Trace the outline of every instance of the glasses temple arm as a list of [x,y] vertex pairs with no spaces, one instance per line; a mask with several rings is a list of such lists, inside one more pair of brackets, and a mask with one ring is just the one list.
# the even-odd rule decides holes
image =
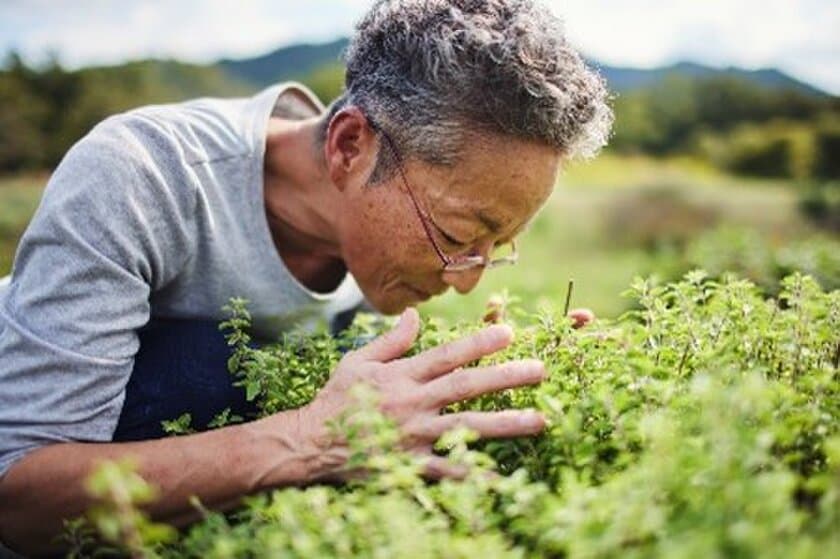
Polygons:
[[428,217],[424,215],[423,211],[420,207],[409,185],[407,178],[404,173],[402,160],[395,148],[389,136],[384,131],[380,131],[388,145],[388,147],[398,164],[398,170],[408,193],[410,197],[415,210],[421,218],[420,222],[440,259],[444,262],[445,265],[450,265],[451,261],[448,257],[440,248],[435,240],[432,232],[427,222]]

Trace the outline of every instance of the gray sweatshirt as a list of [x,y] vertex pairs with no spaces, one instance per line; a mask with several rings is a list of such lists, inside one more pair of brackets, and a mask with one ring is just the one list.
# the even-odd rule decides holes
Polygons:
[[310,328],[364,302],[359,288],[350,274],[334,292],[322,295],[308,290],[289,273],[276,249],[266,220],[263,193],[263,160],[268,119],[289,96],[278,102],[283,91],[298,91],[312,116],[325,109],[315,96],[298,83],[277,84],[252,97],[231,99],[203,98],[177,104],[147,106],[105,119],[72,148],[50,178],[40,205],[19,246],[10,281],[0,282],[0,477],[25,454],[44,445],[66,441],[110,441],[119,419],[138,344],[137,330],[153,318],[226,318],[221,308],[233,296],[248,298],[257,334],[271,339],[294,325]]

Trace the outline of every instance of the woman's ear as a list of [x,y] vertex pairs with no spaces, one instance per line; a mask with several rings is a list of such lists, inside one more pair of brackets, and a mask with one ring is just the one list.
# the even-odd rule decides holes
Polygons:
[[374,168],[379,147],[376,135],[364,114],[355,105],[340,110],[333,116],[329,124],[324,145],[324,154],[330,178],[339,190],[343,191],[351,185],[364,185]]

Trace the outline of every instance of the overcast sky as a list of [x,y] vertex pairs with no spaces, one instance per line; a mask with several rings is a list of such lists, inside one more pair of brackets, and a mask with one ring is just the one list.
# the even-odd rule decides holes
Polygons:
[[[353,23],[363,14],[370,1],[364,0],[19,0],[0,0],[0,52],[16,48],[32,61],[40,60],[49,49],[56,50],[67,67],[115,63],[135,58],[168,56],[205,63],[221,57],[247,57],[300,41],[316,42],[351,34]],[[776,67],[838,95],[840,89],[840,0],[547,0],[547,4],[564,19],[570,40],[589,56],[608,64],[641,67],[651,67],[679,60],[692,60],[718,66],[735,65],[749,68]]]

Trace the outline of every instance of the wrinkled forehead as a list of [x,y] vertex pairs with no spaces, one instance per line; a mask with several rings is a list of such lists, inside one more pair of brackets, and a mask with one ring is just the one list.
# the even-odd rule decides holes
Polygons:
[[512,229],[529,220],[545,202],[553,190],[560,164],[560,154],[555,150],[544,146],[520,142],[509,142],[466,153],[463,159],[440,174],[439,179],[429,184],[428,194],[438,208],[449,213],[473,215],[489,228]]

